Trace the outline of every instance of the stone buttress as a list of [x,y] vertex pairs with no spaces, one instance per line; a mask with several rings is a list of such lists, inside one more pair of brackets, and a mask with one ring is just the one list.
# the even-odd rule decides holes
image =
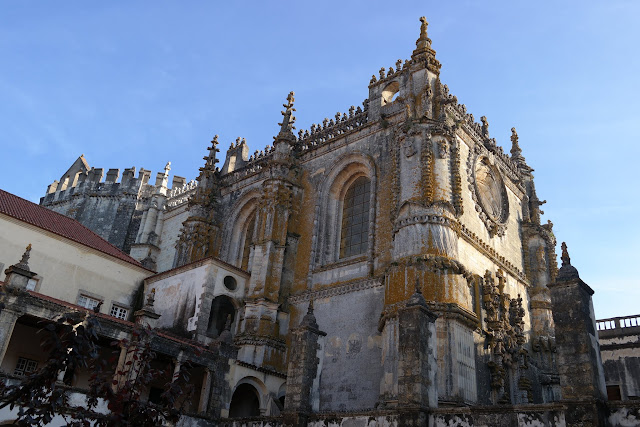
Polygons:
[[285,368],[286,350],[285,341],[286,333],[281,327],[281,320],[288,317],[288,313],[281,311],[281,305],[283,301],[281,284],[283,277],[286,250],[289,238],[296,235],[291,233],[295,207],[299,202],[302,190],[299,181],[299,169],[296,159],[296,139],[292,131],[294,121],[293,110],[294,95],[292,91],[288,97],[279,134],[275,138],[272,156],[266,166],[266,178],[262,182],[256,221],[256,235],[253,247],[251,275],[246,294],[244,310],[236,341],[241,348],[238,359],[256,366],[266,366],[282,372]]

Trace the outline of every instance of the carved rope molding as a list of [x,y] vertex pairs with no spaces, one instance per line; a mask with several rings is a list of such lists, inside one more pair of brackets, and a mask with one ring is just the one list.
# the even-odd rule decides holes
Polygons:
[[322,289],[315,291],[307,291],[301,294],[289,297],[289,302],[292,304],[297,304],[313,300],[328,298],[353,292],[379,287],[383,287],[384,285],[383,281],[378,278],[368,279],[358,281],[335,286],[330,288]]
[[460,223],[460,234],[465,240],[498,265],[504,270],[508,272],[513,276],[519,279],[527,285],[531,285],[524,273],[511,263],[504,257],[500,255],[491,247],[480,239],[477,235]]
[[393,227],[393,232],[395,233],[402,228],[410,225],[419,224],[430,224],[443,225],[455,229],[456,225],[456,222],[444,216],[433,214],[425,214],[423,215],[416,215],[398,220],[394,222]]

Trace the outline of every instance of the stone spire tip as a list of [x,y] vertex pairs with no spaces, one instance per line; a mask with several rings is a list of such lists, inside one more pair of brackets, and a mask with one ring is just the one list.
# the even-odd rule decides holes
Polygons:
[[431,46],[431,41],[427,34],[428,23],[426,17],[422,16],[420,19],[421,24],[420,31],[420,35],[416,42],[416,47],[412,54],[412,59],[417,59],[420,57],[425,56],[432,57],[432,59],[435,59],[435,52]]
[[32,247],[31,243],[29,243],[24,252],[19,263],[15,266],[17,267],[27,271],[30,271],[28,264],[28,261],[30,257],[30,254]]
[[280,113],[283,115],[283,122],[278,124],[281,126],[280,131],[278,135],[275,139],[291,139],[292,136],[295,140],[295,136],[293,133],[295,120],[295,116],[293,116],[293,112],[297,110],[294,108],[295,94],[292,90],[287,97],[287,103],[282,106],[286,109]]
[[570,259],[570,255],[569,257],[567,246],[565,242],[562,242],[561,246],[562,252],[561,258],[562,262],[562,266],[570,266],[571,264]]

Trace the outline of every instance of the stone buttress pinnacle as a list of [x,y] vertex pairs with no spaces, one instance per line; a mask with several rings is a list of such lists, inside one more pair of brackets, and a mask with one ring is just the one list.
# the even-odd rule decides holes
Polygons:
[[283,115],[283,121],[279,124],[281,127],[278,135],[274,138],[276,141],[281,140],[295,140],[295,136],[293,132],[295,120],[295,116],[293,116],[293,112],[296,111],[294,107],[294,96],[295,94],[292,90],[287,97],[287,103],[282,105],[286,109],[280,113]]
[[425,16],[420,18],[421,24],[420,35],[416,42],[416,47],[411,56],[413,61],[426,61],[426,64],[429,70],[437,74],[438,74],[441,67],[441,64],[435,59],[436,52],[431,46],[431,39],[428,37],[427,32],[428,23]]
[[[205,164],[204,169],[213,170],[215,169],[215,164],[218,163],[217,154],[220,150],[217,148],[219,143],[218,140],[219,136],[215,135],[211,142],[211,146],[208,148],[209,152],[208,156],[202,158],[206,161]],[[199,169],[202,171],[204,168]]]

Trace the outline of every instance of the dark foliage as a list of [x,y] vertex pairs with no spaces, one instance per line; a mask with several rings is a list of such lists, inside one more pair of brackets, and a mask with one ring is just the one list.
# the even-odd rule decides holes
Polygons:
[[[40,332],[45,334],[42,342],[43,350],[49,354],[48,362],[39,370],[25,378],[20,384],[12,385],[0,382],[0,407],[19,408],[16,424],[26,426],[42,426],[50,422],[56,414],[64,417],[68,426],[155,426],[178,421],[182,412],[182,405],[188,401],[185,384],[189,381],[188,373],[189,365],[183,364],[179,372],[166,383],[158,404],[142,401],[141,394],[154,382],[166,377],[166,371],[152,368],[151,362],[157,357],[151,346],[154,338],[152,329],[136,326],[132,332],[131,339],[112,342],[113,354],[111,358],[101,357],[98,344],[99,320],[94,314],[70,313],[61,317],[55,322],[46,324]],[[86,395],[86,402],[82,407],[70,405],[70,384],[76,371],[85,367],[93,372]]]

